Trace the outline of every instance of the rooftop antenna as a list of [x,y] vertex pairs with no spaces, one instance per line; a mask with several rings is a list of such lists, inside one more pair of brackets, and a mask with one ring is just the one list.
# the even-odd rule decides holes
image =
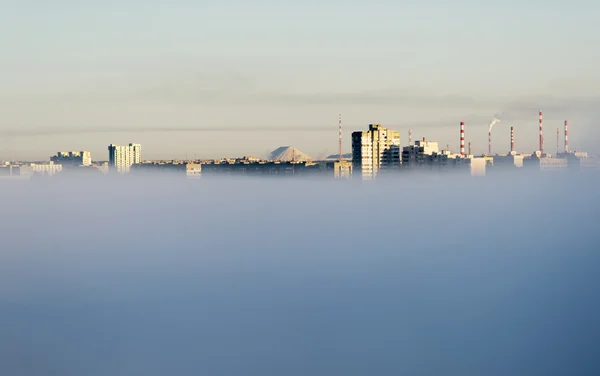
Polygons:
[[343,154],[342,143],[342,116],[343,115],[339,114],[339,160],[341,163]]
[[542,134],[543,126],[543,119],[542,110],[540,110],[539,113],[539,149],[541,153],[542,155],[543,153],[543,132]]
[[292,167],[292,176],[294,176],[294,172],[295,172],[294,168],[295,160],[295,150],[293,146],[292,147],[292,161],[291,159]]

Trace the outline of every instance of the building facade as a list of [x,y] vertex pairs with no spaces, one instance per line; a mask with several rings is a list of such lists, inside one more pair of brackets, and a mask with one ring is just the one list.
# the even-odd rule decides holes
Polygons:
[[61,164],[64,168],[69,167],[90,166],[92,163],[91,156],[90,152],[86,151],[71,151],[67,152],[59,152],[54,156],[49,159],[56,164]]
[[379,173],[384,173],[399,169],[401,163],[400,156],[400,133],[383,127],[378,124],[371,124],[368,131],[362,132],[360,131],[352,133],[352,172],[353,176],[366,180],[375,179]]
[[156,174],[191,177],[189,178],[200,177],[202,169],[201,164],[191,163],[143,163],[139,164],[133,164],[130,169],[131,172],[140,175],[152,175]]
[[132,165],[141,163],[141,144],[131,144],[124,146],[110,144],[108,148],[109,152],[109,165],[112,170],[121,173],[125,173],[129,172]]

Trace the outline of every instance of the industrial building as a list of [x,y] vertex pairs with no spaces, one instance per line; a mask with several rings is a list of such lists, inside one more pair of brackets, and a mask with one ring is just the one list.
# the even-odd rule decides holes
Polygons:
[[400,154],[400,133],[396,131],[390,130],[378,124],[369,124],[369,130],[364,132],[358,131],[352,133],[352,151],[353,177],[357,177],[365,180],[371,180],[376,178],[378,174],[398,170],[401,163]]
[[125,173],[129,172],[132,165],[141,163],[141,144],[131,144],[124,146],[115,145],[111,144],[108,148],[109,152],[109,165],[112,170],[121,173]]

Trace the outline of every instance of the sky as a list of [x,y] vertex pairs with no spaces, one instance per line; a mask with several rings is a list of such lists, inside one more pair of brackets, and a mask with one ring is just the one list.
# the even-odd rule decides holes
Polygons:
[[[597,234],[600,213],[597,201],[598,174],[564,174],[473,177],[444,175],[444,190],[430,174],[421,178],[342,184],[330,180],[276,179],[205,178],[198,180],[159,178],[155,180],[53,179],[7,182],[1,187],[6,199],[0,219],[0,332],[0,374],[17,376],[232,375],[352,375],[491,375],[600,375],[599,345],[600,239]],[[517,189],[513,187],[544,187],[540,189]]]
[[291,145],[316,158],[337,152],[337,114],[343,114],[345,152],[350,152],[350,133],[377,122],[401,132],[403,145],[407,143],[408,128],[413,128],[413,138],[425,137],[458,152],[460,121],[466,121],[466,137],[477,154],[487,150],[487,123],[495,116],[503,121],[494,128],[493,152],[509,151],[511,126],[515,127],[517,151],[528,153],[537,149],[537,110],[544,109],[546,150],[556,151],[556,128],[570,120],[570,148],[599,153],[600,59],[593,47],[600,43],[594,17],[600,10],[600,5],[590,1],[435,1],[272,1],[250,2],[233,0],[164,2],[131,0],[98,2],[7,0],[0,15],[0,159],[47,159],[59,150],[89,150],[94,160],[106,160],[108,144],[142,143],[144,158],[223,157],[262,156],[282,145]]

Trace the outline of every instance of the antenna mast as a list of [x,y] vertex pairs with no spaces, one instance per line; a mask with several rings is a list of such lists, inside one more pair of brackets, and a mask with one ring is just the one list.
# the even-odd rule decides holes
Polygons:
[[294,176],[295,170],[294,171],[295,163],[295,150],[293,146],[292,147],[292,161],[291,159],[292,167],[292,176]]
[[339,114],[339,160],[341,163],[343,155],[342,142],[342,116],[343,115]]
[[540,110],[539,113],[539,149],[542,155],[544,153],[543,146],[543,117],[542,110]]

